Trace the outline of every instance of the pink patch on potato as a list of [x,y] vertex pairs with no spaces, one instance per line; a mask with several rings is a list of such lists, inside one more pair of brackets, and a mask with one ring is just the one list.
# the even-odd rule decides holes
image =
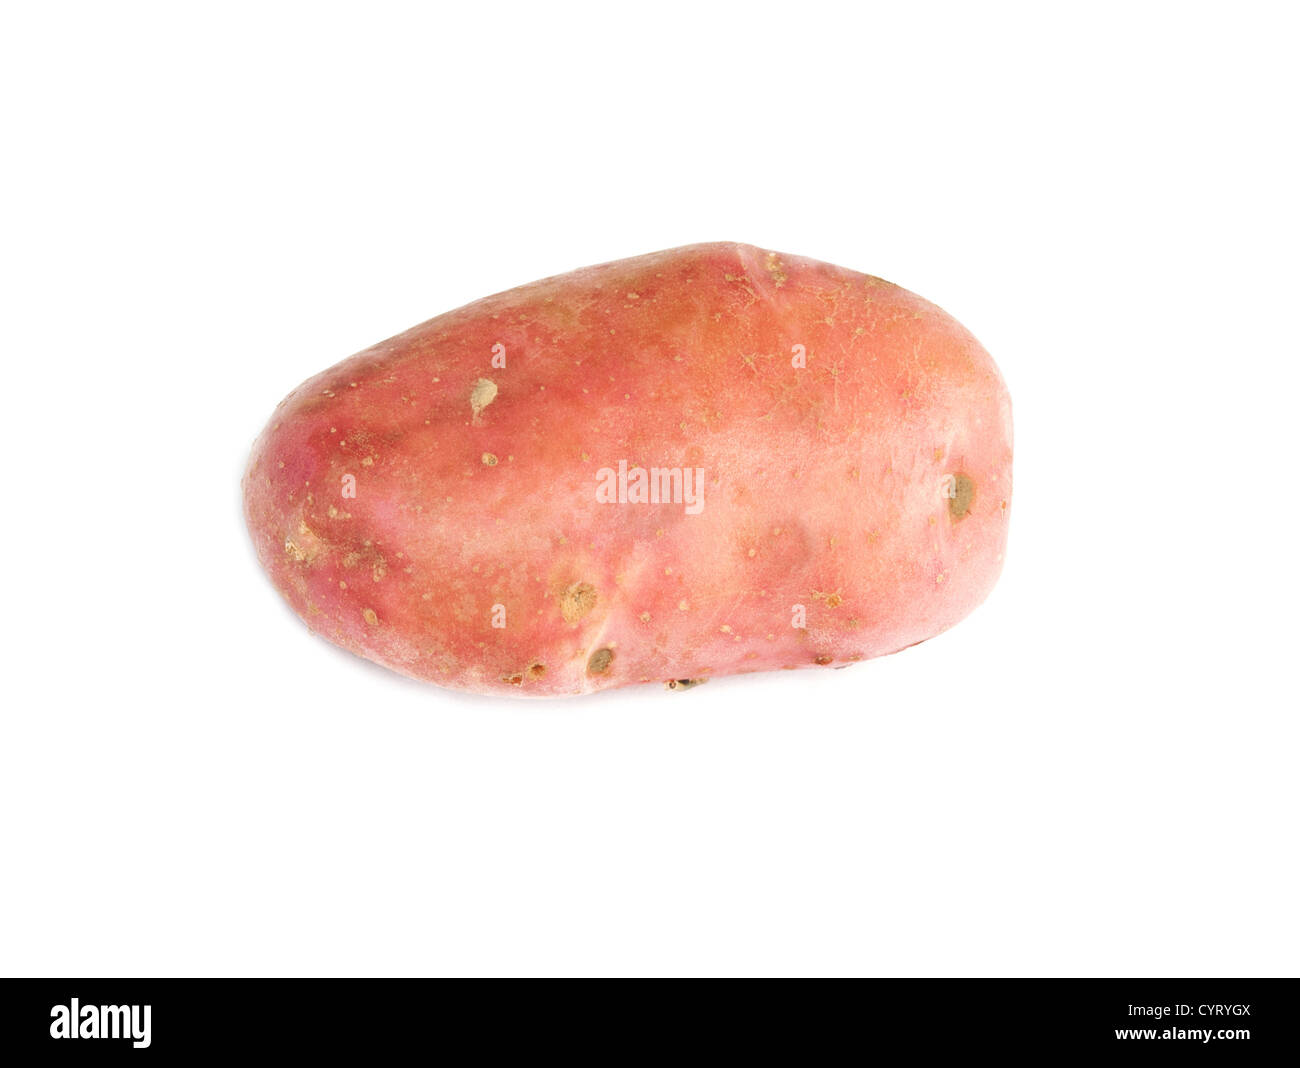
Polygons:
[[728,242],[691,246],[574,271],[477,301],[355,355],[301,385],[283,401],[255,445],[244,481],[245,513],[259,559],[277,588],[312,630],[345,648],[409,676],[475,692],[542,697],[782,668],[836,667],[905,649],[952,626],[986,598],[1002,567],[1011,495],[1012,432],[1009,396],[993,361],[972,336],[939,308],[888,282],[827,264]]

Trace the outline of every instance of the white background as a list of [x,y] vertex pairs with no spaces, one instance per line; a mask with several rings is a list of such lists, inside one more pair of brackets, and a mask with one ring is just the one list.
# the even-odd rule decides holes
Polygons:
[[[0,971],[13,974],[471,974],[1294,975],[1299,969],[1297,840],[1297,211],[1295,26],[1286,5],[817,4],[8,5],[1,27],[5,679],[0,764]],[[726,239],[814,257],[887,277],[939,303],[976,333],[1001,365],[1016,406],[1016,488],[1007,571],[986,605],[937,641],[850,670],[722,679],[683,695],[647,688],[544,704],[470,697],[403,680],[312,637],[257,569],[240,517],[238,483],[250,444],[278,400],[301,380],[374,341],[480,296],[578,266],[695,241]]]

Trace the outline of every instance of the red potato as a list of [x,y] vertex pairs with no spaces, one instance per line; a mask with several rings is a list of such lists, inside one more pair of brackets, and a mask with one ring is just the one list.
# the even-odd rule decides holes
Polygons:
[[995,364],[970,333],[933,304],[883,280],[816,261],[728,242],[670,250],[574,271],[480,300],[369,348],[304,383],[282,402],[254,447],[244,481],[245,513],[259,559],[280,592],[311,629],[337,644],[409,676],[475,692],[530,696],[575,695],[644,681],[679,685],[722,674],[847,664],[911,647],[955,624],[986,597],[1002,568],[1012,484],[1010,399]]

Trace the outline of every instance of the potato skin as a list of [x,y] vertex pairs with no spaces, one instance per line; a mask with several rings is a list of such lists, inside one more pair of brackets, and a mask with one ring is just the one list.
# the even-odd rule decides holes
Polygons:
[[[1012,487],[1011,402],[997,368],[972,335],[936,306],[889,282],[820,262],[733,243],[710,242],[586,268],[482,299],[367,349],[304,383],[283,400],[255,445],[243,483],[247,522],[260,560],[276,587],[312,630],[349,650],[410,676],[470,691],[517,696],[558,696],[626,685],[785,668],[834,667],[904,649],[953,626],[986,597],[1002,568]],[[684,503],[600,503],[596,494],[602,469],[616,470],[626,468],[703,470],[703,508],[691,515]]]

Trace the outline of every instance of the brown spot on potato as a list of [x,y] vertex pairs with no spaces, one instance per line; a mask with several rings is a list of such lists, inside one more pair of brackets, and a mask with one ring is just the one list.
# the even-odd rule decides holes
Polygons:
[[528,674],[533,678],[540,678],[546,673],[546,666],[540,662],[538,663],[533,663],[528,669]]
[[363,617],[368,625],[374,626],[378,625],[379,621],[377,616],[373,609],[369,608],[363,609]]
[[765,266],[768,273],[775,287],[780,288],[787,281],[787,276],[783,269],[783,265],[774,252],[769,252]]
[[588,674],[597,675],[605,673],[614,659],[614,651],[606,647],[596,650],[588,660],[587,669]]
[[498,393],[497,385],[491,379],[479,378],[473,385],[470,395],[470,401],[473,417],[477,420],[485,408],[492,403]]
[[957,473],[953,476],[954,485],[948,501],[948,508],[951,519],[958,522],[969,514],[975,495],[975,483],[969,476],[963,473]]
[[692,678],[669,680],[665,681],[665,688],[671,691],[686,690],[706,683],[708,679],[704,677]]
[[487,466],[495,466],[498,462],[498,457],[491,453],[486,452],[482,454],[482,463]]
[[560,608],[563,619],[568,623],[576,622],[590,613],[595,606],[598,598],[596,588],[587,582],[578,582],[569,586],[560,596]]
[[833,661],[833,657],[826,655],[821,655],[814,658],[814,663],[818,665],[825,666],[831,664]]
[[515,686],[521,685],[523,680],[523,676],[520,672],[507,675],[503,675],[500,677],[502,681]]

